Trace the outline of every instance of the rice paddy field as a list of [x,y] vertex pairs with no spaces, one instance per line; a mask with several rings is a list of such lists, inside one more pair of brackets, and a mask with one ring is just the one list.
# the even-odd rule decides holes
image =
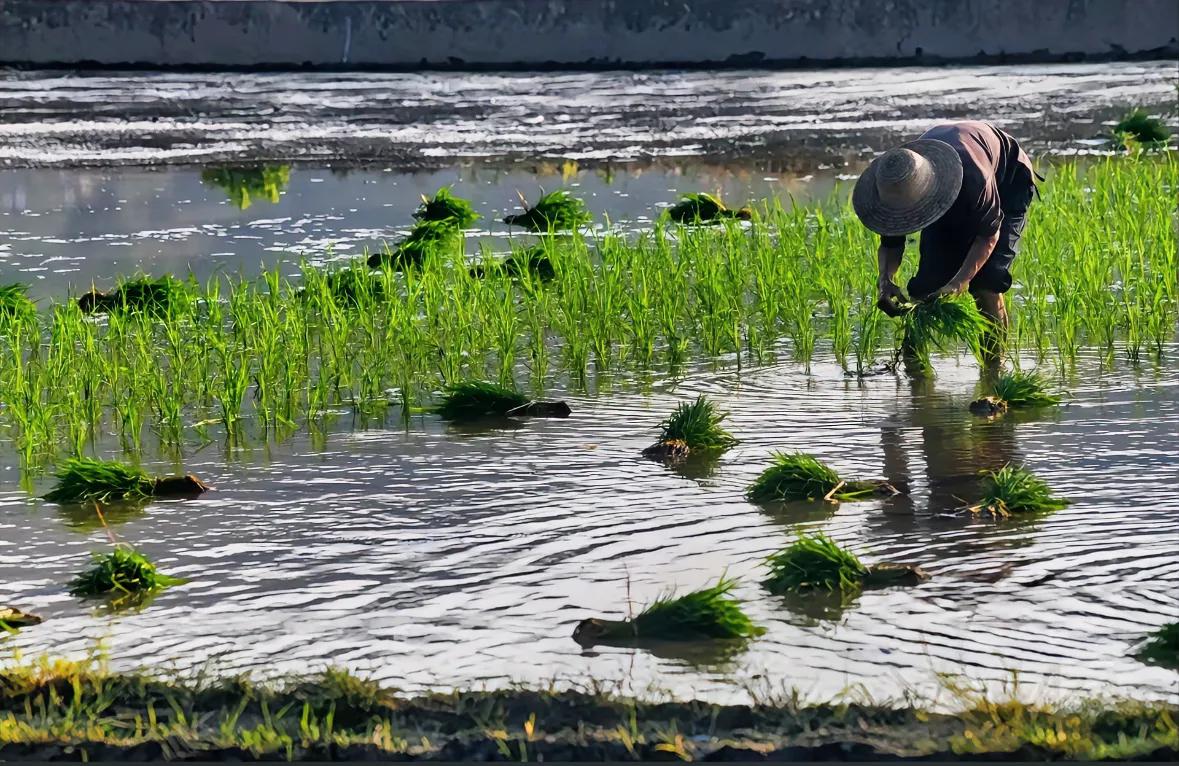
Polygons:
[[[1179,335],[1179,164],[1173,149],[1114,151],[1092,137],[1111,128],[1100,115],[1068,135],[1024,127],[1044,176],[1015,268],[1007,365],[1030,373],[996,388],[964,342],[933,349],[925,375],[899,366],[904,323],[875,309],[875,241],[853,216],[846,194],[866,158],[861,146],[908,129],[912,116],[823,143],[840,161],[726,160],[733,147],[637,160],[605,142],[609,163],[547,146],[544,160],[497,159],[423,169],[372,161],[331,167],[258,153],[256,162],[136,168],[109,146],[77,163],[33,162],[26,138],[12,143],[24,167],[0,170],[0,285],[0,329],[0,602],[45,618],[0,638],[0,652],[81,658],[101,646],[113,668],[276,677],[335,665],[404,692],[604,685],[640,699],[695,699],[731,704],[796,693],[809,700],[939,698],[953,677],[999,694],[1017,678],[1024,696],[1057,700],[1108,697],[1179,703],[1179,674],[1138,654],[1149,636],[1179,620]],[[740,643],[585,644],[572,638],[583,619],[626,621],[657,600],[714,586],[741,606]],[[767,557],[818,533],[861,560],[861,575],[883,562],[919,566],[929,577],[902,587],[836,588],[834,593],[769,593]],[[1154,65],[1144,63],[1137,92],[1122,67],[1033,71],[1091,116],[1115,113],[1093,83],[1164,114]],[[129,502],[56,502],[55,475],[79,456],[128,462],[136,491]],[[760,502],[750,488],[781,453],[811,455],[831,470],[826,498]],[[474,380],[514,390],[510,408],[535,400],[565,401],[568,417],[450,418],[444,397]],[[500,223],[545,189],[584,200],[593,222],[572,231],[532,233]],[[406,254],[419,203],[445,185],[481,217]],[[753,210],[751,219],[682,227],[663,213],[681,194],[704,191]],[[667,425],[677,407],[717,420],[684,460],[645,459],[654,440],[698,438]],[[1045,500],[1040,511],[997,500],[990,471]],[[166,585],[124,600],[116,564]],[[1014,406],[993,418],[970,413],[971,401],[1001,392]],[[203,491],[174,499],[156,491],[187,473]],[[118,599],[90,598],[78,583],[97,581]],[[912,274],[917,248],[910,246],[902,275]]]

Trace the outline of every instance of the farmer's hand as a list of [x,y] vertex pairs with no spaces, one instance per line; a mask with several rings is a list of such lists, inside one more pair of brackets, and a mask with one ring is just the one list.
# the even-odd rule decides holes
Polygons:
[[967,283],[963,282],[951,281],[928,296],[925,300],[932,300],[944,296],[955,296],[963,293],[967,288]]
[[903,313],[900,304],[908,300],[901,289],[889,280],[880,280],[878,284],[878,296],[877,307],[889,316],[896,317]]

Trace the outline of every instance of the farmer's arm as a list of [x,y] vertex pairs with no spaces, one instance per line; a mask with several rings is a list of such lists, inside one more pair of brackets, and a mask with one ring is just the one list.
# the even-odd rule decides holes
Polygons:
[[904,237],[882,237],[877,253],[879,274],[878,279],[878,306],[887,313],[893,308],[896,301],[904,300],[904,296],[900,288],[896,286],[893,280],[902,262],[905,245]]
[[988,260],[999,240],[999,230],[976,237],[971,246],[962,265],[958,271],[947,284],[935,292],[933,297],[944,295],[956,295],[965,291],[968,287],[970,282]]

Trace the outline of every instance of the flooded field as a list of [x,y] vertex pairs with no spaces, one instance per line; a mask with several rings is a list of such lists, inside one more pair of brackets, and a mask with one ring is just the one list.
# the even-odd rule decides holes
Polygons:
[[[108,532],[90,509],[37,500],[51,485],[51,460],[28,466],[14,439],[0,446],[0,601],[37,612],[46,622],[0,639],[0,649],[81,656],[102,641],[115,665],[265,675],[339,665],[403,690],[607,683],[642,697],[698,698],[732,703],[794,688],[813,700],[849,691],[879,699],[911,692],[937,697],[942,673],[999,688],[1017,675],[1029,694],[1179,700],[1175,671],[1142,663],[1131,655],[1146,633],[1179,619],[1179,344],[1170,326],[1149,323],[1149,303],[1135,302],[1152,282],[1145,265],[1174,264],[1176,243],[1159,237],[1171,209],[1156,198],[1135,208],[1144,218],[1140,227],[1113,216],[1093,231],[1139,239],[1109,243],[1119,268],[1139,262],[1140,272],[1110,286],[1114,271],[1076,275],[1071,260],[1075,221],[1058,213],[1093,188],[1071,175],[1083,162],[1065,166],[1060,195],[1039,227],[1033,218],[1025,257],[1042,268],[1015,285],[1023,360],[1067,390],[1066,405],[992,420],[971,417],[966,406],[981,390],[979,367],[969,357],[939,355],[934,379],[849,375],[827,337],[841,295],[858,323],[875,271],[870,239],[857,228],[790,217],[808,248],[816,231],[847,277],[800,313],[766,318],[743,304],[730,321],[746,331],[690,358],[633,369],[612,335],[583,382],[568,374],[556,335],[568,339],[577,323],[539,325],[542,345],[553,344],[553,372],[539,374],[547,393],[571,404],[569,419],[450,426],[418,410],[403,422],[398,408],[369,418],[335,400],[314,436],[299,423],[230,445],[219,425],[195,437],[207,414],[186,402],[184,438],[166,448],[149,439],[139,458],[147,470],[162,474],[181,464],[214,487],[198,500],[156,502],[107,517],[112,532],[188,583],[162,591],[142,610],[113,614],[65,593],[91,551],[109,548]],[[1075,154],[1101,153],[1108,124],[1130,104],[1164,107],[1174,97],[1173,62],[815,73],[549,75],[63,75],[13,72],[0,77],[0,283],[24,282],[41,310],[117,275],[223,275],[252,280],[266,269],[299,279],[298,263],[337,264],[395,240],[423,195],[451,183],[485,218],[466,239],[467,256],[533,241],[494,222],[518,207],[517,195],[566,187],[584,199],[597,220],[592,232],[634,239],[682,192],[719,191],[731,203],[821,204],[846,187],[876,150],[935,121],[974,115],[979,103],[997,103],[996,122],[1014,132],[1053,172]],[[672,589],[698,589],[724,573],[741,579],[736,593],[765,634],[731,657],[689,645],[682,653],[598,647],[584,651],[570,638],[581,619],[616,618]],[[919,563],[933,578],[913,588],[866,592],[845,609],[771,596],[761,586],[764,556],[789,544],[799,530],[821,530],[873,561]],[[743,498],[773,451],[805,451],[845,473],[886,479],[902,493],[888,500],[755,506]],[[675,404],[707,393],[741,444],[711,463],[669,467],[639,457]],[[995,520],[963,510],[979,492],[979,469],[1022,463],[1073,504],[1032,519]],[[265,162],[290,170],[275,198],[236,204],[201,173],[225,161]],[[1113,169],[1109,189],[1174,190],[1174,171]],[[1091,297],[1107,289],[1118,301],[1117,335],[1104,338]],[[131,449],[110,424],[88,450],[107,459]],[[688,305],[674,319],[694,343],[707,309]],[[0,419],[17,435],[20,405],[0,392]],[[1173,313],[1174,275],[1148,300]],[[418,358],[421,389],[450,374]],[[522,340],[514,372],[522,387],[533,373]],[[814,355],[798,356],[805,324],[820,334]],[[489,301],[482,287],[463,287],[448,299]],[[778,328],[754,354],[750,329]],[[1052,342],[1061,326],[1079,347],[1058,351]],[[453,370],[493,369],[493,361],[452,361]],[[586,294],[624,296],[625,285],[593,286]],[[874,341],[872,360],[889,354],[891,335]],[[23,375],[25,367],[0,362],[0,375]]]

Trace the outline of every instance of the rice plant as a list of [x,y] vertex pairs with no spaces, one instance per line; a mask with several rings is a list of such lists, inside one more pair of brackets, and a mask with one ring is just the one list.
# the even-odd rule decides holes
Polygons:
[[746,498],[752,503],[764,503],[790,501],[852,501],[864,499],[880,494],[890,494],[896,492],[887,483],[880,481],[845,481],[832,469],[812,456],[802,453],[789,454],[778,452],[773,454],[771,466],[761,473],[746,492]]
[[480,217],[473,209],[468,200],[455,196],[449,187],[441,187],[432,198],[422,197],[422,203],[413,214],[413,218],[419,221],[446,222],[452,224],[460,229],[467,229],[474,225]]
[[767,564],[771,574],[762,582],[770,592],[777,594],[815,589],[834,591],[851,592],[861,588],[868,569],[854,553],[842,547],[821,532],[810,535],[800,535],[794,543],[768,557]]
[[445,391],[443,401],[433,410],[445,420],[457,421],[476,420],[481,418],[506,416],[510,412],[529,403],[528,397],[513,389],[497,384],[485,381],[465,381],[448,386]]
[[681,196],[680,200],[666,211],[666,215],[670,220],[678,223],[689,224],[710,223],[728,219],[752,220],[752,211],[748,206],[735,210],[728,208],[718,197],[705,193],[689,193]]
[[503,220],[507,226],[522,226],[530,231],[542,233],[552,231],[575,230],[589,223],[593,219],[583,201],[574,197],[566,190],[558,190],[542,195],[533,206],[529,206],[522,194],[520,198],[525,213],[507,215]]
[[461,230],[453,220],[424,220],[418,222],[405,237],[398,241],[393,248],[385,248],[369,256],[366,264],[371,268],[379,268],[387,264],[396,269],[402,269],[422,266],[426,258],[454,247],[462,240]]
[[155,480],[140,469],[116,462],[82,457],[67,460],[57,474],[57,484],[43,499],[59,503],[79,503],[89,501],[108,502],[124,500],[138,500],[151,497],[155,488]]
[[290,169],[289,165],[260,165],[262,166],[210,168],[201,172],[202,183],[218,187],[224,191],[233,205],[243,210],[248,209],[255,200],[263,199],[273,204],[279,202],[280,194],[289,181]]
[[1179,669],[1179,621],[1164,626],[1148,636],[1146,641],[1135,654],[1142,661],[1157,665]]
[[1113,132],[1116,141],[1120,144],[1128,146],[1132,144],[1142,146],[1146,148],[1161,148],[1166,146],[1171,135],[1170,131],[1162,120],[1152,116],[1141,108],[1136,108],[1128,113],[1116,123]]
[[98,553],[92,554],[92,566],[75,577],[70,584],[70,594],[75,596],[92,597],[123,594],[127,595],[149,593],[172,585],[181,584],[184,580],[161,574],[154,563],[131,547],[121,545],[115,547],[111,552],[103,554]]
[[1009,406],[1015,408],[1025,408],[1056,405],[1060,403],[1060,397],[1049,392],[1048,382],[1037,372],[1012,371],[1001,375],[994,382],[992,388],[995,396]]
[[115,290],[107,294],[94,290],[80,296],[76,302],[83,313],[143,312],[155,316],[166,316],[174,306],[183,296],[184,290],[179,281],[169,275],[156,278],[146,277],[137,277],[118,284]]
[[738,440],[721,427],[721,423],[728,417],[728,413],[718,411],[714,402],[701,395],[692,401],[679,403],[668,418],[660,423],[661,432],[659,442],[681,441],[693,450],[720,450],[729,448],[737,444]]
[[991,330],[991,323],[979,311],[973,299],[967,295],[943,296],[909,306],[902,319],[904,339],[903,350],[921,369],[931,369],[931,352],[935,349],[949,353],[961,342],[977,354],[980,353],[983,336]]
[[670,592],[660,597],[632,618],[618,621],[593,618],[581,621],[575,630],[574,639],[585,646],[600,643],[644,641],[695,641],[715,639],[748,639],[762,634],[764,630],[754,624],[731,593],[737,582],[722,576],[715,585],[680,596]]
[[37,312],[36,306],[27,295],[27,285],[14,283],[0,286],[0,321],[7,320],[28,320],[35,317]]
[[470,269],[471,277],[482,278],[489,276],[501,276],[513,279],[523,279],[527,274],[543,281],[553,280],[557,274],[547,248],[543,244],[520,250],[514,250],[504,259],[476,265]]
[[1025,469],[1008,464],[997,471],[984,471],[983,498],[970,509],[976,513],[985,512],[997,518],[1004,518],[1014,514],[1047,512],[1061,509],[1069,505],[1068,500],[1054,496],[1047,484]]

